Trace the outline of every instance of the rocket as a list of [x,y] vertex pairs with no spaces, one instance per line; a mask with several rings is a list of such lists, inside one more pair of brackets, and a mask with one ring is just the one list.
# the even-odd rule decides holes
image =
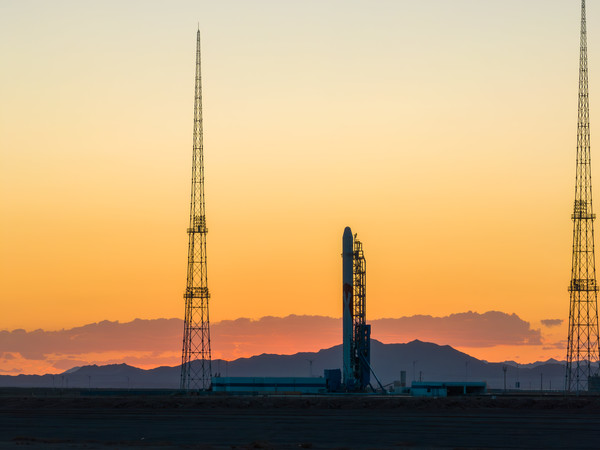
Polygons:
[[343,383],[348,387],[355,380],[351,363],[352,359],[353,325],[353,255],[354,239],[350,227],[346,227],[343,234],[342,250],[343,268]]

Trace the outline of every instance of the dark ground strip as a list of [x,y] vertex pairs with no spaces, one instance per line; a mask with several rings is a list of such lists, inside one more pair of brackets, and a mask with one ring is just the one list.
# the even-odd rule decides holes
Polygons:
[[121,448],[125,447],[166,448],[170,447],[207,448],[505,448],[598,448],[598,435],[600,428],[600,398],[479,398],[433,399],[354,397],[212,397],[188,397],[50,398],[12,397],[0,398],[0,447],[41,448]]

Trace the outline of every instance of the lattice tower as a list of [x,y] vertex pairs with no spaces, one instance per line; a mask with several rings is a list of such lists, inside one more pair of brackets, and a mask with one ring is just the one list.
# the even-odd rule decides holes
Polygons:
[[366,261],[363,249],[362,243],[354,234],[353,269],[353,300],[352,304],[353,340],[351,348],[352,358],[352,370],[357,387],[364,389],[368,383],[370,355],[370,326],[366,324]]
[[209,293],[207,279],[207,261],[206,240],[207,232],[205,210],[203,141],[201,70],[200,32],[198,29],[197,36],[194,114],[192,171],[190,217],[189,226],[187,231],[189,238],[187,268],[187,283],[184,295],[185,303],[185,312],[180,386],[184,390],[208,390],[211,386],[211,356],[209,314]]
[[600,356],[599,351],[597,299],[598,289],[596,281],[593,222],[595,218],[592,207],[592,192],[588,77],[586,15],[585,0],[581,1],[581,24],[577,142],[575,199],[572,217],[573,221],[573,245],[571,281],[569,286],[570,302],[565,390],[573,392],[578,392],[587,389],[588,377],[595,374]]

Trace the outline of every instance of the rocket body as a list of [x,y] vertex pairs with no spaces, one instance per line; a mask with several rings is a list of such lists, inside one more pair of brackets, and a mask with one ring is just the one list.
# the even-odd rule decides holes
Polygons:
[[353,320],[352,316],[353,310],[353,263],[354,239],[350,228],[346,227],[343,234],[343,241],[342,245],[343,249],[342,255],[343,259],[343,382],[347,387],[354,382],[354,376],[352,368],[352,357],[353,327]]

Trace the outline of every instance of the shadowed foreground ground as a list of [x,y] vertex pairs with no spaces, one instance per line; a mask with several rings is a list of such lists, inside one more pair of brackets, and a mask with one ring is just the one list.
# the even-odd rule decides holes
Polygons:
[[600,428],[600,398],[497,397],[434,399],[418,399],[402,397],[226,397],[128,396],[92,397],[31,396],[32,391],[0,396],[0,448],[119,448],[130,447],[153,448],[295,448],[598,448],[598,435]]

